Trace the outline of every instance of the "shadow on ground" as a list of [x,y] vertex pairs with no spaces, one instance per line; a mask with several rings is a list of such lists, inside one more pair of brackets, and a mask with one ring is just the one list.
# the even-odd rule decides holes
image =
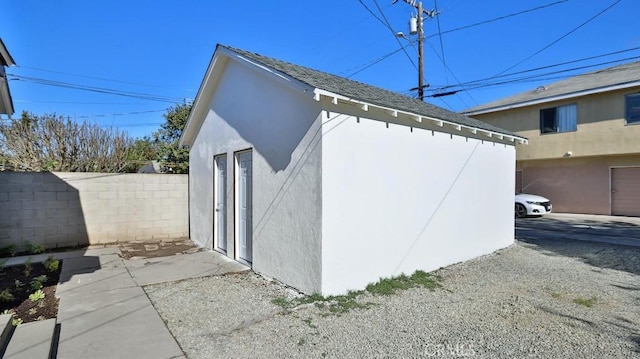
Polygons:
[[[633,247],[616,245],[603,243],[591,242],[567,239],[562,240],[542,238],[538,239],[532,238],[519,238],[517,239],[527,247],[540,251],[544,254],[549,255],[555,255],[575,258],[585,263],[598,268],[606,268],[618,270],[640,275],[640,247]],[[638,290],[638,288],[629,288],[629,290]]]
[[615,269],[635,274],[640,274],[640,248],[632,245],[640,242],[640,225],[627,221],[622,216],[619,220],[597,221],[585,219],[560,219],[548,217],[517,219],[515,223],[516,229],[516,238],[527,246],[548,255],[556,255],[575,258],[595,267]]
[[552,231],[556,233],[565,235],[569,234],[573,235],[578,234],[596,236],[598,235],[616,237],[627,237],[640,239],[640,225],[624,221],[624,217],[619,221],[570,220],[564,219],[563,220],[547,217],[531,216],[526,218],[516,220],[516,227],[523,229],[533,229],[545,231]]
[[640,354],[640,335],[632,335],[631,338],[631,340],[635,343],[636,347],[635,351]]

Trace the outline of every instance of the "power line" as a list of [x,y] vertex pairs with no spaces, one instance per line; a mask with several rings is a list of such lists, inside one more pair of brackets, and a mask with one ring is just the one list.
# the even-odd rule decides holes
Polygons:
[[39,103],[62,104],[66,104],[89,105],[146,105],[145,103],[133,102],[91,102],[69,101],[59,101],[37,100],[31,100],[15,99],[14,102],[19,103]]
[[[457,82],[459,84],[453,85],[447,85],[447,87],[461,87],[463,90],[464,88],[461,84],[461,82],[457,77],[453,71],[445,64],[443,60],[439,55],[431,43],[427,41],[427,43],[435,54],[443,63],[446,70],[447,71],[452,75]],[[477,101],[467,92],[465,92],[470,99],[477,105],[478,105]],[[465,106],[469,107],[467,103],[461,98],[460,99],[464,104]],[[432,89],[427,89],[427,91],[435,91]]]
[[377,64],[386,59],[399,52],[403,50],[403,48],[399,48],[378,58],[361,65],[354,67],[351,68],[341,72],[342,73],[348,72],[355,69],[359,68],[360,69],[346,76],[346,78],[350,78],[363,71]]
[[[436,18],[439,36],[439,40],[442,57],[441,58],[444,70],[446,83],[449,84],[449,80],[448,77],[447,72],[450,72],[451,74],[458,83],[460,83],[460,81],[454,73],[448,66],[446,63],[445,50],[444,52],[443,38],[441,30],[440,18],[438,9],[437,0],[434,0],[434,13],[438,14]],[[477,105],[479,104],[468,91],[463,92]],[[466,102],[462,96],[459,96],[460,101],[467,107],[470,107]],[[434,47],[429,43],[430,47]],[[434,48],[434,52],[437,54]]]
[[[524,10],[519,12],[506,15],[491,19],[468,25],[444,31],[440,31],[440,27],[437,34],[429,35],[430,36],[440,36],[444,34],[469,28],[505,19],[527,13],[536,11],[563,3],[570,1],[568,0],[562,0],[547,4]],[[358,71],[347,76],[347,79],[371,67],[392,55],[400,51],[402,49],[399,49],[393,52],[359,66],[357,66],[342,72],[343,73],[362,66],[367,65],[367,66]],[[361,5],[378,21],[393,32],[393,30],[388,23],[383,20],[368,7],[362,0],[358,0]],[[442,86],[442,88],[457,86],[462,85],[450,68],[446,67],[446,63],[441,57],[441,60],[446,68],[458,82],[458,85],[452,85]],[[412,59],[405,51],[405,52],[414,66],[416,66]],[[470,99],[477,104],[477,101],[469,94]],[[376,2],[378,8],[384,16],[380,8]],[[396,37],[397,42],[402,46],[402,45]],[[434,53],[437,53],[434,48]],[[410,44],[414,45],[411,41]]]
[[361,5],[376,19],[385,26],[387,26],[384,21],[377,16],[362,0],[358,0]]
[[[341,36],[348,32],[349,32],[355,28],[359,27],[362,23],[368,20],[370,20],[370,16],[364,16],[363,18],[351,26],[325,39],[318,44],[314,44],[310,42],[308,43],[309,47],[312,47],[312,50],[316,52],[319,50],[317,49],[324,47],[326,44],[339,37],[343,37]],[[305,49],[309,48],[305,45]]]
[[429,35],[429,37],[439,35],[445,34],[478,26],[497,21],[524,14],[527,13],[539,10],[560,4],[570,0],[561,0],[548,4],[521,11],[519,12],[506,15],[491,19],[486,20],[476,23],[440,32],[440,31],[436,34]]
[[[547,69],[590,60],[633,51],[640,50],[640,46],[628,49],[620,50],[608,53],[597,55],[587,57],[563,62],[534,68],[490,77],[469,81],[455,85],[435,86],[427,91],[439,91],[458,86],[475,85],[490,80],[512,76]],[[601,63],[592,66],[598,66],[609,62]],[[628,59],[632,59],[636,57],[626,58]],[[625,59],[617,61],[617,62],[626,60]]]
[[444,98],[440,97],[437,99],[441,100],[450,111],[453,111],[453,108]]
[[162,124],[162,122],[156,122],[154,123],[145,123],[125,124],[120,124],[108,126],[106,125],[101,125],[104,127],[109,127],[124,128],[139,127],[143,127],[158,126]]
[[112,89],[76,84],[51,80],[40,78],[17,75],[7,73],[7,76],[12,80],[16,80],[49,86],[73,89],[92,92],[115,95],[120,96],[136,98],[152,101],[176,103],[182,102],[184,99],[162,96],[142,93],[121,91]]
[[514,68],[535,56],[554,45],[574,32],[581,28],[601,15],[622,1],[623,0],[616,0],[610,5],[606,8],[579,25],[573,29],[539,50],[522,60],[499,73],[496,75],[500,75]]
[[525,77],[514,79],[507,80],[500,82],[481,84],[476,85],[475,87],[471,87],[470,89],[474,89],[484,87],[505,84],[510,83],[519,82],[523,80],[538,79],[543,76],[547,76],[552,75],[569,72],[573,71],[582,70],[603,65],[609,65],[621,62],[640,59],[640,56],[636,56],[627,58],[624,59],[614,60],[597,64],[581,66],[563,70],[555,71],[550,73]]
[[[419,68],[417,66],[409,54],[403,46],[392,27],[378,3],[377,0],[373,0],[377,8],[382,16],[383,17],[385,26],[391,31],[392,35],[396,41],[402,48],[403,51],[416,70]],[[360,0],[359,1],[362,3],[362,1]]]
[[[373,12],[362,0],[358,0],[359,3],[376,19],[384,26],[388,28],[392,33],[394,37],[398,43],[401,47],[401,49],[405,54],[414,67],[414,68],[418,69],[415,63],[404,47],[400,41],[396,36],[395,32],[391,26],[389,22],[376,1],[374,0],[376,6],[384,18],[384,21]],[[349,76],[355,75],[354,73]]]
[[586,69],[603,65],[610,65],[616,63],[640,59],[640,55],[628,58],[604,62],[597,64],[588,65],[547,73],[512,79],[507,79],[503,81],[494,82],[480,83],[475,85],[469,86],[462,90],[451,90],[445,93],[435,94],[430,95],[427,97],[439,97],[454,94],[463,91],[468,91],[486,87],[488,87],[523,82],[530,82],[554,79],[568,78],[568,76],[549,77],[543,78],[545,76]]
[[[125,84],[140,86],[144,87],[161,88],[169,88],[157,85],[146,84],[128,81],[118,80],[112,79],[93,76],[72,73],[60,71],[31,67],[22,66],[17,66],[18,68],[38,71],[59,74],[84,78],[111,82]],[[184,90],[187,91],[194,91],[192,90]]]
[[[105,117],[127,116],[145,114],[162,112],[166,112],[168,109],[162,109],[158,110],[136,111],[129,112],[117,113],[106,114],[86,115],[76,115],[72,116],[68,115],[64,116],[69,118],[73,117],[75,121],[75,119],[82,119],[84,120]],[[118,126],[123,127],[127,126],[130,127],[149,125],[158,125],[164,122],[162,121],[158,122],[150,123],[140,123],[138,122],[134,123],[130,123],[118,124]],[[2,118],[0,120],[9,121],[19,121],[18,119]]]
[[[439,40],[441,52],[441,58],[445,74],[445,79],[447,83],[449,82],[447,73],[446,68],[447,68],[443,43],[440,21],[440,17],[439,14],[436,18],[437,26],[439,34]],[[437,0],[434,0],[434,9],[436,12],[438,11]]]
[[163,112],[164,112],[168,111],[166,109],[162,109],[160,110],[136,111],[131,112],[117,113],[106,114],[90,115],[84,115],[74,116],[77,118],[91,118],[104,117],[121,116],[125,116],[143,114]]

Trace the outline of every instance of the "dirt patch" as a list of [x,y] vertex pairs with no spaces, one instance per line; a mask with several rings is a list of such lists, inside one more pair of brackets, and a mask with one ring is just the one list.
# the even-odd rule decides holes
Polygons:
[[[26,270],[25,265],[18,265],[3,268],[0,272],[0,312],[14,313],[14,318],[21,320],[24,323],[35,321],[48,319],[57,317],[59,299],[55,295],[59,277],[61,265],[61,261],[57,270],[52,272],[46,270],[45,266],[41,263],[31,263],[31,270]],[[39,286],[33,282],[35,278],[44,279],[45,278],[40,276],[46,276],[46,280],[40,280],[42,286],[41,290],[45,297],[34,297],[30,300],[29,296],[36,292]]]
[[190,239],[179,239],[178,240],[168,241],[145,241],[121,243],[118,245],[124,259],[141,259],[148,258],[163,257],[196,252],[201,251]]

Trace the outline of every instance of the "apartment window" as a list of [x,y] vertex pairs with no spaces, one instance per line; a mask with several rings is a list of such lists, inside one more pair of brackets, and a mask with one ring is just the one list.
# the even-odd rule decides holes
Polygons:
[[541,133],[550,133],[569,132],[577,130],[577,106],[573,104],[571,105],[559,106],[540,110],[540,127]]
[[640,123],[640,94],[633,94],[631,95],[627,95],[625,99],[625,118],[627,124]]

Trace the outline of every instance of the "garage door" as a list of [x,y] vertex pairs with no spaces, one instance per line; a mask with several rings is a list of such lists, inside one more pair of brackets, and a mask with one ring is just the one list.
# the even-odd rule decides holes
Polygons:
[[640,216],[640,167],[630,167],[626,168],[611,168],[611,211],[612,215]]

